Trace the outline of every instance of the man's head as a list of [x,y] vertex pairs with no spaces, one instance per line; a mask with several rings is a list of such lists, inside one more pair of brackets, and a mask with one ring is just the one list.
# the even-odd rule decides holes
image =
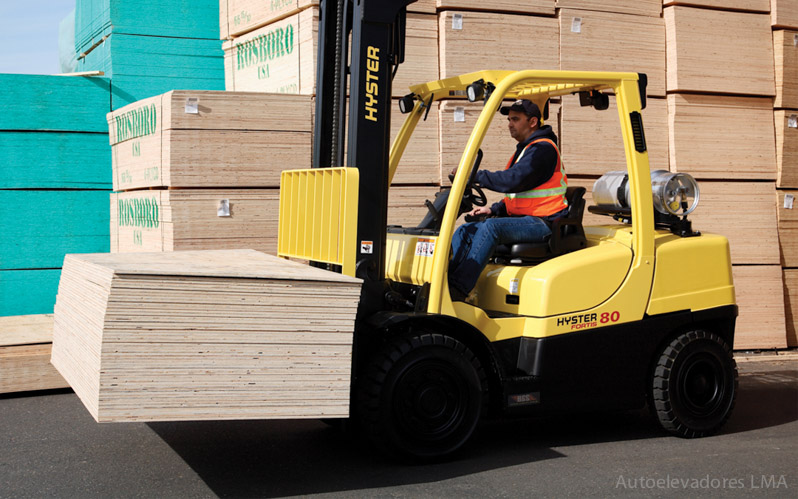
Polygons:
[[500,109],[501,114],[508,116],[508,126],[511,136],[519,142],[522,142],[538,129],[540,125],[541,113],[539,107],[534,103],[525,99],[519,99],[509,106],[505,106]]

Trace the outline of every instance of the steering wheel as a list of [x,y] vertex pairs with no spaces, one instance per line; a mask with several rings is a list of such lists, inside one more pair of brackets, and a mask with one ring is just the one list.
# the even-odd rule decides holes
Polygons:
[[[482,189],[475,183],[476,175],[483,157],[483,153],[480,147],[478,151],[476,160],[469,179],[466,185],[463,200],[464,203],[476,206],[485,206],[487,203],[487,198]],[[454,175],[449,174],[450,181],[454,182]]]

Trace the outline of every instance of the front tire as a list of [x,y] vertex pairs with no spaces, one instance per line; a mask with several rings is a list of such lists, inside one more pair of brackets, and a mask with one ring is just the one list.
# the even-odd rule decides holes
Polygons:
[[457,451],[468,441],[480,422],[487,399],[487,378],[479,360],[467,346],[452,337],[440,334],[421,334],[394,339],[375,357],[366,377],[361,380],[359,410],[365,430],[371,441],[383,450],[407,458],[426,460],[441,458]]
[[660,354],[653,374],[651,394],[655,414],[662,427],[673,434],[685,438],[705,437],[716,433],[728,419],[734,406],[737,389],[737,369],[729,345],[716,334],[702,330],[698,330],[680,334]]

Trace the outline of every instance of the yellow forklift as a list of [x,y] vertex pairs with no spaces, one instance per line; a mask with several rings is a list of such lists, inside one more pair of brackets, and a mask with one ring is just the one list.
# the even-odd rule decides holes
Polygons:
[[[508,415],[549,415],[573,411],[622,410],[649,406],[664,429],[682,437],[700,437],[716,433],[730,415],[736,396],[737,374],[731,351],[737,312],[727,238],[694,231],[687,217],[699,201],[698,187],[690,176],[650,170],[642,118],[646,102],[646,75],[636,73],[557,71],[482,71],[413,86],[398,105],[408,118],[389,150],[391,79],[402,59],[406,0],[381,2],[321,2],[314,168],[282,173],[278,252],[281,256],[308,260],[314,265],[364,280],[355,331],[351,417],[380,448],[416,459],[441,458],[462,448],[484,418]],[[452,238],[459,216],[487,200],[473,179],[481,158],[480,146],[504,99],[530,99],[545,113],[550,99],[577,93],[582,105],[606,111],[610,94],[615,98],[626,157],[626,170],[607,173],[594,184],[592,212],[608,216],[606,226],[582,226],[585,188],[568,187],[569,215],[553,224],[548,242],[500,247],[478,280],[473,301],[452,301],[446,281]],[[417,227],[387,227],[387,196],[390,182],[416,126],[439,99],[467,99],[485,104],[465,147],[452,186],[427,204],[429,213]],[[348,144],[344,145],[347,73],[349,77]],[[351,44],[351,63],[336,55],[349,53]]]

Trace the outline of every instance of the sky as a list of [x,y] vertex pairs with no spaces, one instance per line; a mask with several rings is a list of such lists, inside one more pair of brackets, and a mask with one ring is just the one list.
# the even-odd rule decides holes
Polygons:
[[59,52],[59,24],[75,7],[76,0],[0,0],[0,63],[0,73],[51,74],[60,73]]

